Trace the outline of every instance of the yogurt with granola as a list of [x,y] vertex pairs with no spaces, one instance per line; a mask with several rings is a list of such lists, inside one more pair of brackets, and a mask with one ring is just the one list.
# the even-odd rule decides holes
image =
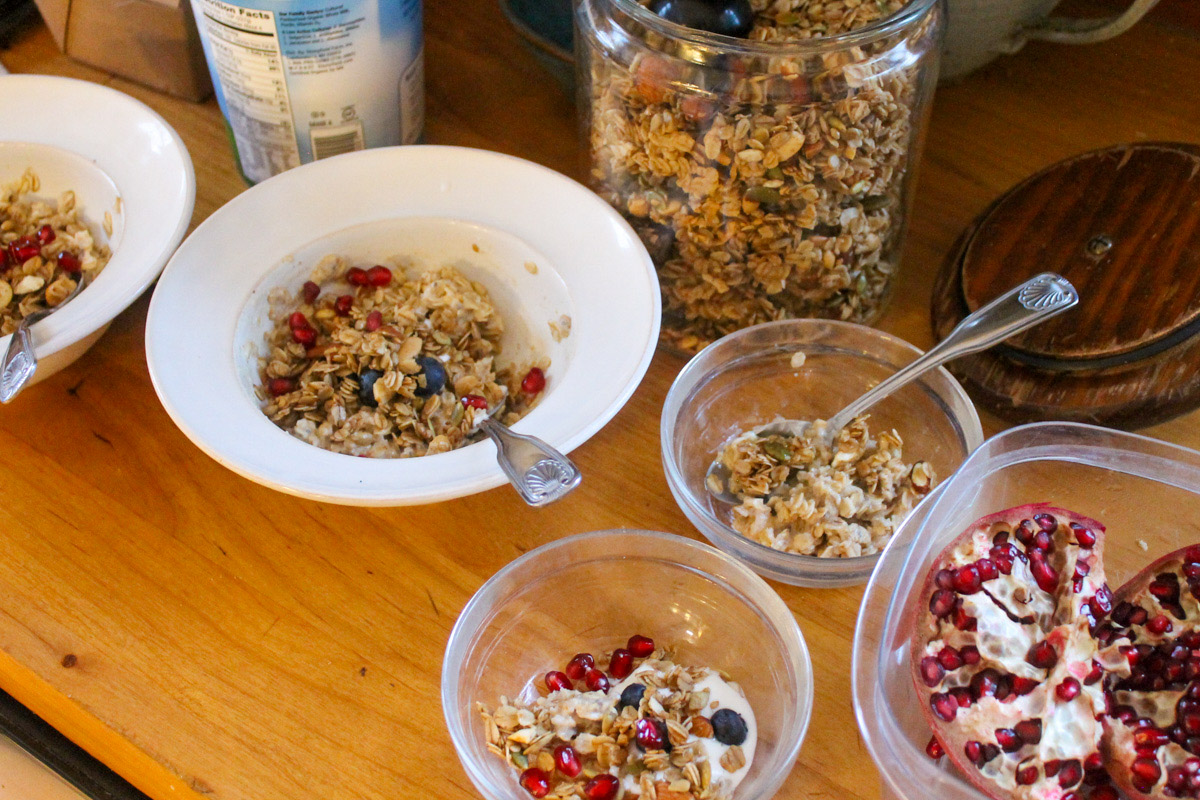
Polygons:
[[534,797],[612,800],[618,796],[653,798],[657,800],[729,800],[750,769],[757,744],[757,726],[751,706],[738,685],[724,673],[708,667],[680,665],[669,650],[656,649],[651,639],[634,635],[626,646],[607,655],[607,670],[601,671],[590,653],[577,654],[562,671],[549,671],[540,682],[547,692],[528,702],[503,698],[494,712],[479,704],[489,750],[519,770],[518,783]]

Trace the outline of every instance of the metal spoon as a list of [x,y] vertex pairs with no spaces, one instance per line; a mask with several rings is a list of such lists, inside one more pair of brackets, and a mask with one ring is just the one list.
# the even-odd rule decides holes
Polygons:
[[[822,440],[828,445],[848,423],[888,395],[930,370],[952,359],[981,351],[1047,320],[1078,303],[1078,294],[1068,280],[1054,273],[1044,273],[1015,288],[965,318],[943,341],[831,417],[822,432]],[[715,458],[706,473],[706,485],[710,494],[722,503],[737,504],[742,500],[728,489],[729,469]],[[780,420],[754,428],[751,434],[778,434],[802,436],[812,424],[805,421]]]
[[78,281],[74,289],[56,306],[34,312],[23,318],[13,334],[3,359],[0,363],[0,403],[9,403],[28,383],[36,371],[38,364],[31,329],[32,325],[63,307],[80,293],[88,282],[89,276],[84,272]]
[[476,427],[485,432],[495,442],[497,449],[497,460],[511,483],[525,502],[534,507],[543,507],[561,498],[578,486],[582,478],[580,471],[570,459],[539,438],[515,432],[495,419],[506,405],[502,400]]

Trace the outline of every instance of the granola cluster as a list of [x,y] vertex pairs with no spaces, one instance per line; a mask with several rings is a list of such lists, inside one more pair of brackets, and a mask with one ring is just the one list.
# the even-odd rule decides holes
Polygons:
[[895,530],[937,480],[932,466],[923,460],[910,464],[904,460],[902,439],[895,430],[884,431],[873,439],[865,415],[854,419],[827,444],[822,437],[827,423],[819,419],[797,436],[775,433],[742,435],[725,445],[717,458],[729,471],[728,488],[741,502],[732,509],[732,527],[740,534],[758,543],[786,552],[823,557],[853,557],[873,554],[881,551]]
[[[869,322],[878,315],[889,291],[900,249],[911,165],[926,97],[927,59],[911,56],[932,49],[932,24],[927,18],[912,29],[871,43],[801,54],[727,55],[715,60],[648,31],[636,55],[590,52],[590,117],[588,127],[592,184],[638,231],[658,266],[664,302],[664,342],[690,352],[741,327],[786,317],[820,317]],[[750,0],[757,16],[749,39],[765,42],[804,42],[861,28],[901,10],[910,0]]]
[[478,439],[477,423],[489,413],[508,425],[522,418],[542,396],[548,359],[520,368],[497,364],[503,323],[485,288],[450,267],[435,268],[411,279],[384,266],[355,267],[339,256],[328,256],[319,263],[310,280],[299,291],[278,289],[270,296],[272,328],[266,333],[267,356],[259,360],[261,383],[256,389],[266,415],[280,427],[303,441],[335,452],[370,457],[413,457],[447,452]]
[[[40,187],[40,182],[33,170],[27,170],[20,179],[0,189],[0,336],[12,333],[24,318],[35,312],[60,305],[69,295],[83,276],[93,277],[103,269],[111,256],[108,247],[98,242],[80,215],[73,191],[64,192],[55,203],[34,198]],[[106,235],[112,233],[112,214],[105,212],[104,223]]]
[[[637,797],[643,800],[729,800],[735,787],[747,774],[754,750],[753,717],[739,687],[724,675],[708,668],[679,665],[669,651],[656,650],[618,685],[583,691],[570,687],[553,690],[526,703],[502,697],[494,712],[478,703],[489,750],[519,770],[522,786],[534,796],[562,800],[598,797]],[[719,740],[724,732],[713,729],[726,723],[721,714],[737,717],[742,723],[740,738]],[[728,703],[734,698],[737,712]]]

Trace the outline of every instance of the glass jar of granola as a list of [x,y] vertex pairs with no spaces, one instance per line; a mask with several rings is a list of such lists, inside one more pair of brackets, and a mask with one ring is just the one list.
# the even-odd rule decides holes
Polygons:
[[658,268],[664,303],[664,343],[691,352],[736,329],[784,317],[821,317],[869,323],[878,316],[889,294],[900,256],[929,103],[937,79],[938,55],[944,12],[939,0],[750,0],[755,20],[747,39],[718,35],[674,24],[649,10],[650,0],[580,0],[577,10],[579,88],[591,185],[627,217],[645,242]]

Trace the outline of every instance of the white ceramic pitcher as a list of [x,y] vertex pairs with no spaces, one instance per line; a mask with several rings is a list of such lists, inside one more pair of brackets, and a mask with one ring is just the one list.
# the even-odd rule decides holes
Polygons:
[[1015,52],[1030,40],[1042,40],[1072,44],[1093,43],[1113,37],[1126,31],[1155,6],[1158,0],[1134,0],[1126,11],[1114,17],[1087,19],[1049,16],[1060,0],[948,0],[949,10],[946,43],[941,69],[942,79],[962,77],[1000,55]]

